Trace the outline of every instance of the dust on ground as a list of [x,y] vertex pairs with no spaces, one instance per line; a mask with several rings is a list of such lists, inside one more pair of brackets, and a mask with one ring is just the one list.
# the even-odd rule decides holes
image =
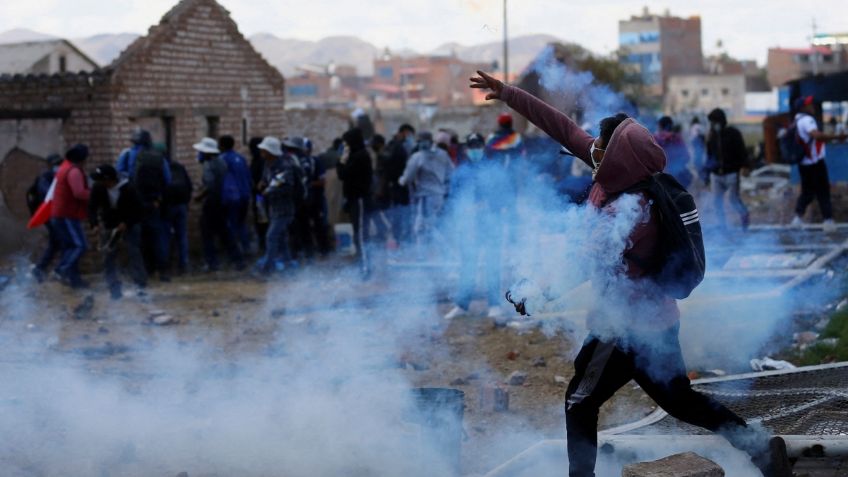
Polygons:
[[[313,313],[354,302],[366,315],[369,306],[380,306],[390,286],[379,277],[368,282],[344,281],[327,303],[307,303],[293,295],[281,306],[274,306],[268,297],[287,293],[297,282],[297,275],[270,281],[249,278],[242,274],[224,272],[213,275],[199,275],[176,278],[170,283],[154,283],[142,293],[127,289],[125,299],[112,301],[101,279],[92,275],[93,288],[82,292],[69,290],[56,282],[26,284],[22,289],[37,311],[26,316],[13,316],[14,310],[3,310],[0,352],[0,367],[37,363],[44,354],[82,361],[87,372],[121,376],[129,391],[144,384],[147,375],[155,370],[145,369],[143,357],[163,342],[175,343],[179,347],[215,350],[207,365],[224,369],[268,355],[283,356],[289,351],[286,342],[304,334],[319,337],[327,331],[310,319]],[[572,359],[580,345],[564,334],[548,336],[536,329],[525,331],[497,325],[491,320],[476,315],[445,322],[441,317],[449,307],[448,301],[431,299],[409,304],[418,313],[431,316],[394,343],[385,343],[375,336],[374,353],[387,353],[385,373],[403,373],[412,387],[439,387],[461,389],[465,394],[464,442],[462,452],[464,474],[483,474],[542,438],[563,438],[565,431],[563,402],[566,383],[573,374]],[[601,428],[639,420],[656,407],[633,383],[627,385],[601,410]],[[501,411],[481,407],[480,390],[497,385],[509,391],[509,410]],[[328,280],[333,280],[339,263],[325,263],[317,267]],[[510,385],[505,382],[514,370],[528,373],[523,385]],[[518,430],[514,439],[504,439],[500,429]],[[484,311],[482,302],[473,304],[472,311]]]

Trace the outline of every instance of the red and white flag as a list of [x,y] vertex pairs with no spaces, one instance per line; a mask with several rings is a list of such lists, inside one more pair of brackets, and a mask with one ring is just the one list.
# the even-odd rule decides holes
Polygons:
[[28,223],[27,228],[32,229],[36,228],[45,224],[50,220],[52,213],[52,203],[57,181],[54,178],[43,202],[35,212]]

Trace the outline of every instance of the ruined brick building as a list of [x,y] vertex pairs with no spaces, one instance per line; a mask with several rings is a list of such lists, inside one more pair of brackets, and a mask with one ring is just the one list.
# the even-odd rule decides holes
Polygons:
[[155,141],[165,143],[172,157],[186,165],[195,178],[199,179],[200,169],[191,146],[202,136],[233,135],[244,146],[251,136],[283,135],[284,79],[247,41],[225,9],[214,0],[182,0],[142,37],[130,45],[112,64],[88,73],[63,73],[52,75],[8,75],[0,77],[0,190],[4,204],[0,208],[0,251],[16,248],[28,240],[22,228],[28,216],[24,201],[25,190],[44,165],[42,159],[52,152],[63,152],[71,143],[84,142],[91,147],[91,164],[114,162],[121,150],[128,146],[131,131],[139,126],[152,131]]

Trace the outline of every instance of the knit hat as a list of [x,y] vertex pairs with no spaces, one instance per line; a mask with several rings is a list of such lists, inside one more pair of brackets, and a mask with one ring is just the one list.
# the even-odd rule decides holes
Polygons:
[[58,154],[50,154],[45,159],[49,167],[50,166],[55,166],[60,164],[63,160],[63,158]]
[[513,119],[511,114],[507,113],[503,113],[498,116],[498,125],[502,127],[511,127],[513,124]]
[[83,144],[76,144],[68,150],[65,154],[65,158],[73,163],[79,163],[84,161],[88,158],[89,150],[87,146]]

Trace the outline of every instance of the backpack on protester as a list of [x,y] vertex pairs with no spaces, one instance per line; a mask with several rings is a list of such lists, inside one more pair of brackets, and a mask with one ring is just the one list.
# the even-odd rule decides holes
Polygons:
[[[661,259],[644,267],[656,283],[666,295],[676,299],[686,299],[703,280],[706,266],[705,253],[699,215],[693,196],[671,175],[661,172],[644,181],[637,184],[621,193],[631,193],[644,192],[653,203],[659,219],[660,247],[662,251]],[[640,261],[634,257],[624,256],[641,266]]]
[[177,205],[186,204],[191,201],[192,185],[186,169],[182,165],[170,162],[169,166],[171,174],[171,182],[167,185],[165,194],[167,202],[172,205]]
[[36,179],[27,191],[26,196],[27,205],[31,215],[34,215],[36,210],[39,208],[44,201],[52,184],[53,178],[55,174],[51,173],[41,173]]
[[791,165],[800,164],[807,154],[807,149],[805,144],[799,134],[797,126],[797,121],[793,120],[791,124],[785,129],[779,137],[779,143],[780,153],[785,162]]
[[151,148],[139,150],[136,158],[133,179],[134,184],[145,202],[151,202],[158,199],[164,194],[166,186],[166,180],[164,171],[165,163],[165,159],[162,153]]

